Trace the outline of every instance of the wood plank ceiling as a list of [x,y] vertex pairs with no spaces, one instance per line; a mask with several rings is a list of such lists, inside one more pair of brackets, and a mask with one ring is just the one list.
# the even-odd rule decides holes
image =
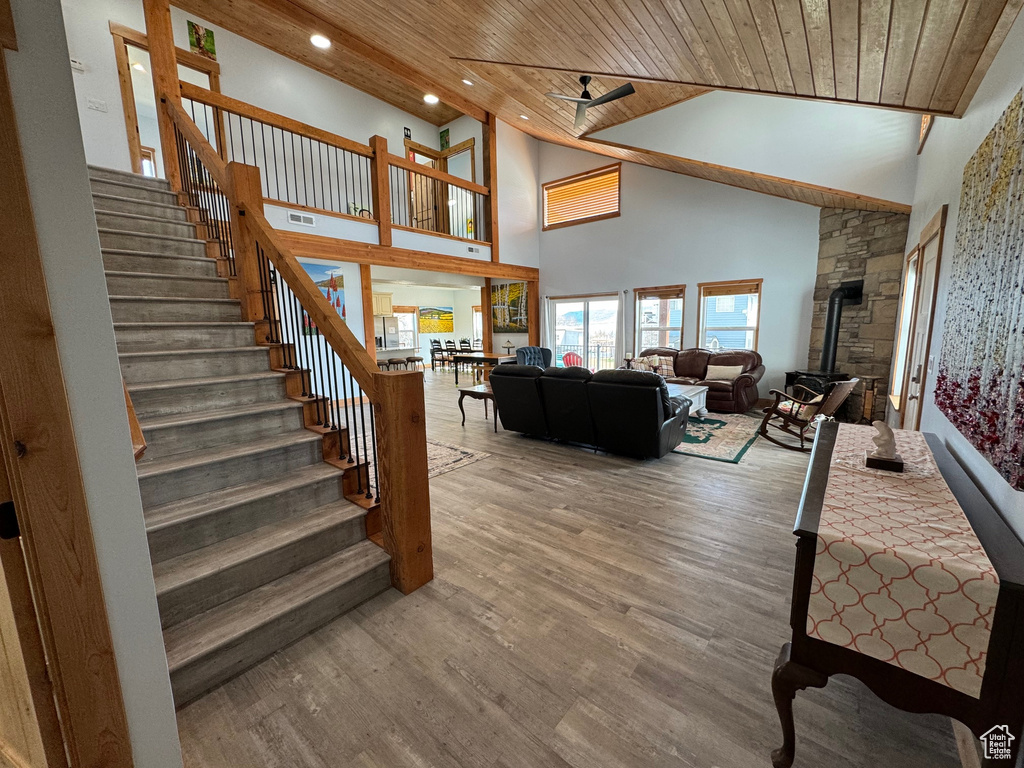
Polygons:
[[[174,0],[174,4],[440,126],[463,113],[479,118],[487,111],[537,138],[671,170],[804,201],[852,202],[862,198],[835,190],[766,177],[645,150],[580,140],[573,127],[574,105],[545,97],[547,91],[578,95],[580,72],[595,76],[589,90],[596,96],[630,80],[637,94],[588,111],[583,136],[717,89],[878,106],[949,116],[962,116],[1020,9],[1024,0],[491,0],[407,0],[386,3],[379,0]],[[308,40],[313,31],[325,34],[337,43],[326,53],[313,48]],[[443,102],[430,107],[421,100],[425,92],[436,93]],[[876,201],[882,210],[906,209],[898,204]]]

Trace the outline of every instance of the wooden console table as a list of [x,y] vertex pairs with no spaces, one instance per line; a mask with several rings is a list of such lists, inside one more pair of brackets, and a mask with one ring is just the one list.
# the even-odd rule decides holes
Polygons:
[[784,745],[771,755],[774,768],[788,768],[793,764],[795,740],[793,702],[796,692],[809,687],[824,687],[832,674],[846,674],[857,678],[885,702],[909,712],[943,714],[962,722],[978,739],[992,730],[1001,728],[1015,737],[1010,743],[1011,755],[1003,759],[984,758],[985,768],[1014,767],[1024,738],[1024,580],[1024,546],[935,435],[925,436],[940,472],[966,516],[999,578],[998,594],[979,699],[852,649],[820,640],[807,634],[807,618],[812,588],[820,518],[839,424],[825,422],[818,430],[794,532],[798,539],[791,614],[792,641],[784,644],[772,677],[772,688],[783,731]]

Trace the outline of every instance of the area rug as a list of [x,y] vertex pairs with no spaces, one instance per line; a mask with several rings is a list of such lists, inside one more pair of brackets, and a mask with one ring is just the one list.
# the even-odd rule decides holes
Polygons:
[[427,439],[428,467],[428,476],[432,478],[489,457],[488,453],[470,450],[457,446]]
[[741,414],[717,414],[709,416],[703,421],[691,416],[683,440],[673,453],[732,463],[739,463],[745,453],[756,439],[760,420]]

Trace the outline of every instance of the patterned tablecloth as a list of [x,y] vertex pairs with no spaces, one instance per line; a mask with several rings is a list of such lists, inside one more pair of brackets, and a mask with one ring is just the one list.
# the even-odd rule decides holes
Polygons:
[[842,424],[838,430],[821,514],[807,623],[807,635],[877,658],[977,698],[980,694],[999,583],[993,567],[959,505],[939,471],[922,433],[896,430],[897,449],[906,463],[902,475],[864,467],[865,450],[873,450],[874,427]]

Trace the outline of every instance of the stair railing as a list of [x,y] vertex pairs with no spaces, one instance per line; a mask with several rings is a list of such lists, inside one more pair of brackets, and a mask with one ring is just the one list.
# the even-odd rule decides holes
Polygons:
[[[224,162],[186,112],[170,100],[162,101],[175,127],[183,166],[196,169],[193,175],[215,195],[204,197],[202,189],[187,198],[217,209],[217,194],[227,201],[229,227],[215,229],[214,237],[227,233],[234,271],[233,291],[242,301],[244,318],[256,324],[256,340],[280,350],[276,367],[293,372],[298,391],[288,393],[302,398],[313,428],[325,435],[325,460],[347,471],[344,478],[355,477],[355,490],[369,510],[366,532],[376,541],[376,533],[391,558],[392,585],[407,594],[433,578],[423,376],[419,371],[382,371],[349,329],[325,291],[315,283],[264,216],[260,168],[235,162]],[[379,173],[376,163],[389,161],[375,155],[371,160],[371,173]]]

